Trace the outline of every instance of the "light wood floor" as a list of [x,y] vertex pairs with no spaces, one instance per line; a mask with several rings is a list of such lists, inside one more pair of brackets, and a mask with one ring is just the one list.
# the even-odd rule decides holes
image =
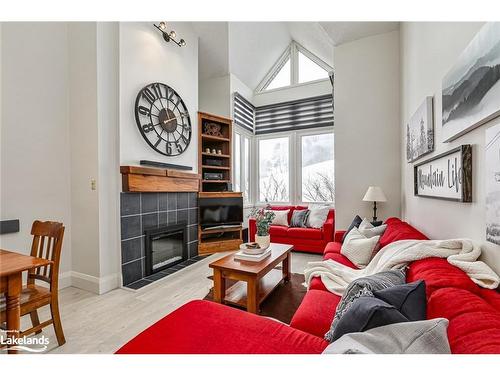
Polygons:
[[[215,254],[195,264],[165,278],[136,291],[117,289],[100,296],[72,287],[66,288],[60,291],[60,306],[62,323],[66,338],[66,344],[58,348],[53,329],[51,326],[44,329],[43,334],[50,338],[49,353],[113,353],[125,343],[150,325],[190,300],[203,298],[212,286],[212,281],[206,277],[212,274],[209,263],[226,254]],[[302,274],[307,262],[321,260],[321,255],[299,253],[292,253],[292,272]],[[40,319],[48,318],[48,309],[40,309]],[[22,323],[27,325],[28,319],[24,317]]]

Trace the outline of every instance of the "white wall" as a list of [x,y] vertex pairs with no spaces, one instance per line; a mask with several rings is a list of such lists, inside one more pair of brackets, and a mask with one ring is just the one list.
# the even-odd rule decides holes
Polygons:
[[[1,219],[20,219],[20,232],[0,236],[2,249],[10,249],[28,254],[30,250],[31,240],[30,230],[33,221],[37,219],[62,221],[66,227],[60,271],[64,273],[71,269],[71,253],[72,233],[70,204],[71,196],[70,173],[70,134],[68,124],[68,44],[66,23],[3,23],[1,45],[2,52],[1,67],[2,71],[1,100],[2,113],[1,118]],[[61,279],[61,284],[67,282]]]
[[231,113],[230,77],[230,75],[225,75],[225,76],[207,79],[199,82],[199,111],[205,112],[225,117],[230,117]]
[[[98,170],[97,87],[96,22],[76,22],[68,24],[69,52],[69,123],[71,148],[70,152],[71,168],[71,220],[73,229],[72,238],[72,271],[82,275],[99,277],[99,251],[98,190],[91,190],[91,179],[98,180]],[[78,277],[75,281],[79,287],[88,288],[84,285],[80,285],[81,281]]]
[[[498,118],[480,127],[450,143],[442,143],[440,127],[441,121],[441,80],[483,24],[468,23],[403,23],[401,30],[401,110],[400,127],[404,124],[427,95],[434,95],[435,150],[429,157],[463,144],[473,144],[473,203],[460,203],[415,197],[413,193],[413,165],[406,162],[404,152],[401,152],[402,173],[402,205],[403,217],[430,237],[438,239],[447,238],[471,238],[481,242],[483,246],[483,259],[498,272],[500,272],[500,246],[485,242],[485,214],[484,149],[484,133],[486,128],[500,122]],[[404,151],[405,134],[402,130],[401,147]]]
[[372,218],[372,203],[361,201],[369,185],[381,186],[389,202],[379,204],[378,217],[382,219],[400,215],[400,133],[399,98],[399,31],[392,32],[365,38],[338,46],[334,51],[335,87],[334,91],[335,117],[335,155],[336,229],[346,229],[356,214]]
[[119,195],[121,190],[121,176],[119,172],[120,160],[119,143],[120,145],[119,129],[119,24],[115,22],[98,22],[97,27],[97,104],[99,109],[97,118],[98,136],[98,158],[99,168],[98,181],[99,203],[99,271],[100,279],[99,292],[103,293],[121,285],[120,221]]
[[[119,52],[120,76],[120,161],[122,165],[131,165],[138,164],[140,159],[145,159],[191,166],[195,167],[193,171],[197,171],[197,130],[198,92],[198,39],[189,23],[169,23],[169,28],[174,29],[179,37],[185,39],[187,44],[184,48],[171,43],[166,43],[150,22],[138,23],[120,23],[120,48]],[[189,147],[183,154],[173,157],[167,157],[153,150],[142,137],[135,122],[134,107],[137,94],[143,87],[152,82],[162,82],[175,89],[185,102],[191,118],[192,130],[192,137]]]

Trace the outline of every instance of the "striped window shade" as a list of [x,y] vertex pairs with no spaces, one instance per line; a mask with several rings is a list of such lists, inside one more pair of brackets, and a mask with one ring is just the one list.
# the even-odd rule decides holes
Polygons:
[[333,101],[333,96],[329,94],[311,98],[269,105],[255,108],[255,134],[265,134],[278,132],[334,126]]
[[247,100],[242,96],[235,91],[233,103],[234,107],[233,115],[234,119],[234,123],[244,129],[254,133],[255,113],[255,107]]

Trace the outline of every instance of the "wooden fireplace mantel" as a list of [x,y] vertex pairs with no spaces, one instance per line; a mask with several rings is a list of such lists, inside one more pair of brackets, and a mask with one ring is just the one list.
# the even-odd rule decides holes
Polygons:
[[122,192],[198,192],[201,178],[200,174],[170,169],[159,168],[139,166],[121,166],[120,171],[122,175]]

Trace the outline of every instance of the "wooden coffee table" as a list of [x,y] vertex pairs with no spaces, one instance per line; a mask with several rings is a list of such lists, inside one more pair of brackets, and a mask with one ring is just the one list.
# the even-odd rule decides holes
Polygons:
[[[214,262],[209,265],[214,271],[214,301],[220,303],[225,303],[245,307],[249,313],[257,313],[261,302],[280,284],[282,280],[289,281],[291,270],[291,255],[292,245],[279,244],[271,243],[270,247],[272,252],[268,257],[259,262],[253,262],[237,260],[234,259],[234,254],[229,255]],[[226,290],[225,279],[237,280],[238,282],[233,285]],[[274,268],[282,262],[282,270]]]

